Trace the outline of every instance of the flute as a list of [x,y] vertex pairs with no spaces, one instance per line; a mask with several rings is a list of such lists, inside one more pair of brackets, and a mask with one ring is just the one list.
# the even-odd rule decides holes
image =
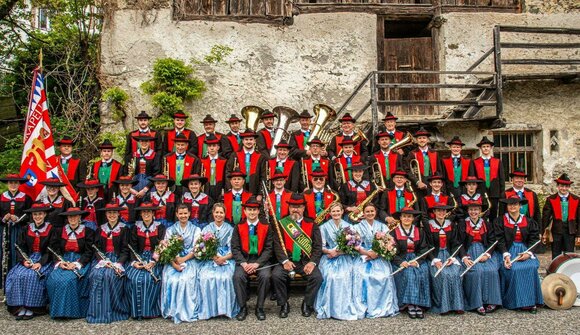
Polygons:
[[[15,248],[20,254],[24,260],[25,261],[32,265],[34,264],[34,263],[30,257],[22,250],[18,244],[14,244]],[[37,274],[39,279],[43,278],[44,276],[45,275],[41,273],[39,269],[34,269],[36,270],[32,270]]]
[[[143,260],[129,243],[128,246],[130,250],[134,255],[137,261],[138,262],[144,265],[146,265],[145,264]],[[160,279],[155,275],[152,269],[143,268],[151,275],[151,276],[155,283],[159,282]]]
[[459,251],[461,248],[461,244],[454,252],[445,262],[441,268],[435,273],[434,278],[436,278],[446,267],[450,259],[451,261]]
[[121,269],[117,268],[109,258],[94,244],[92,244],[92,246],[96,251],[100,259],[106,262],[111,264],[111,266],[115,273],[119,278],[121,278],[125,276],[125,273],[122,272]]
[[[409,263],[417,262],[419,260],[426,256],[436,248],[433,247],[429,249],[429,250],[417,257],[408,262]],[[407,268],[401,266],[401,267],[392,273],[391,274],[390,276],[393,276],[400,272],[401,272]]]
[[[54,251],[51,247],[47,247],[47,250],[51,252],[58,260],[59,262],[63,262],[67,263],[69,262],[65,261],[63,257]],[[71,270],[69,271],[71,271],[76,275],[79,280],[83,278],[83,275],[79,273],[77,269],[76,268]]]
[[481,261],[482,257],[490,252],[495,246],[498,242],[499,241],[495,241],[490,247],[476,258],[471,266],[468,266],[460,276],[461,277],[462,277],[473,267],[478,263]]
[[540,243],[541,243],[541,240],[539,240],[535,243],[529,248],[525,251],[519,254],[518,255],[517,257],[512,260],[510,260],[509,265],[511,266],[514,262],[519,261],[522,257],[522,255],[527,253],[531,251],[534,248]]

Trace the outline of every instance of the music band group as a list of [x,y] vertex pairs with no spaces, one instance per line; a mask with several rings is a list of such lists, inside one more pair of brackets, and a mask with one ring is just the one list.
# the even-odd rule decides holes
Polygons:
[[[278,303],[280,318],[289,316],[288,285],[299,277],[306,283],[301,315],[346,320],[392,316],[404,311],[412,318],[424,318],[424,311],[443,314],[473,311],[483,316],[499,307],[534,312],[543,303],[535,251],[541,239],[552,244],[552,256],[574,251],[574,242],[580,234],[578,197],[568,192],[572,183],[565,173],[556,180],[558,192],[548,197],[542,211],[535,193],[525,187],[526,173],[520,168],[510,172],[512,187],[507,187],[502,161],[492,155],[493,143],[485,136],[478,144],[481,156],[472,160],[461,155],[463,144],[457,136],[448,142],[452,156],[443,158],[428,146],[431,134],[422,127],[412,135],[396,130],[396,117],[388,112],[376,136],[365,135],[348,112],[339,119],[340,129],[336,134],[322,126],[336,115],[325,105],[316,105],[314,117],[307,110],[296,116],[301,126],[285,140],[279,130],[285,111],[272,112],[251,107],[242,111],[247,129],[241,131],[242,119],[232,115],[227,122],[231,130],[225,135],[216,131],[217,121],[209,114],[201,121],[205,131],[199,135],[185,128],[187,114],[174,114],[175,128],[162,134],[148,127],[151,117],[142,111],[136,118],[139,128],[127,135],[124,163],[112,159],[115,147],[106,139],[99,147],[101,158],[90,164],[73,155],[74,141],[66,136],[57,142],[62,168],[81,196],[75,204],[60,191],[66,185],[56,178],[43,181],[47,194],[35,203],[18,188],[26,180],[15,174],[0,179],[9,187],[0,198],[0,216],[3,230],[2,277],[8,310],[20,321],[48,312],[52,318],[83,318],[92,323],[108,323],[125,319],[170,318],[176,323],[222,316],[244,320],[248,315],[249,281],[257,281],[256,318],[265,320],[264,303],[268,295]],[[151,258],[158,243],[180,235],[185,248],[170,264],[160,265]],[[218,254],[211,261],[199,261],[193,253],[194,244],[209,231],[219,238]],[[348,226],[361,236],[356,256],[342,253],[337,247],[337,236]],[[397,254],[388,261],[372,250],[376,233],[391,234]],[[256,132],[260,120],[264,127]]]

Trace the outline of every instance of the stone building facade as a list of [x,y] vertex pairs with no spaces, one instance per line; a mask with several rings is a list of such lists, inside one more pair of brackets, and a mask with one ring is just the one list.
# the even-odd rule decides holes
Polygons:
[[[498,25],[571,28],[580,29],[580,10],[574,1],[530,1],[519,2],[518,10],[477,10],[439,11],[427,19],[423,17],[403,18],[392,10],[369,10],[316,12],[308,8],[283,24],[234,19],[218,20],[211,19],[177,20],[172,1],[161,1],[153,8],[139,7],[140,1],[121,2],[105,24],[102,41],[102,82],[104,87],[119,86],[131,95],[130,116],[122,123],[114,123],[104,108],[102,118],[105,131],[127,130],[134,127],[132,116],[143,110],[154,112],[147,96],[142,93],[140,85],[150,77],[155,59],[168,57],[180,59],[188,63],[208,53],[213,45],[225,45],[234,49],[223,64],[197,66],[197,75],[208,83],[204,98],[189,105],[187,110],[194,116],[191,128],[199,132],[202,126],[196,121],[209,113],[222,122],[232,113],[239,113],[242,107],[249,105],[271,108],[281,105],[300,111],[321,103],[339,108],[370,72],[383,69],[388,61],[382,34],[396,20],[427,22],[432,35],[435,68],[441,71],[465,71],[493,46],[493,26]],[[413,128],[427,120],[426,125],[436,131],[436,147],[444,150],[444,140],[458,134],[467,143],[466,150],[476,155],[476,144],[483,135],[492,136],[503,143],[497,150],[513,158],[511,166],[526,162],[534,188],[553,191],[552,179],[567,171],[573,179],[580,180],[580,163],[577,158],[580,150],[580,128],[576,124],[580,111],[580,85],[577,74],[573,79],[508,81],[504,84],[502,118],[506,127],[494,129],[477,118],[463,122],[444,122],[445,109],[437,108],[427,115],[398,113],[399,117]],[[517,65],[505,70],[515,73],[528,71],[549,73],[562,71],[578,74],[578,65],[555,68],[540,66]],[[565,59],[580,58],[578,48],[553,50],[539,56]],[[438,99],[461,99],[468,91],[442,89],[437,92]],[[345,109],[355,114],[368,99],[368,95],[360,93]],[[478,67],[478,71],[493,71],[493,58],[488,58]],[[457,77],[440,77],[440,82],[455,82]],[[478,117],[495,114],[495,110],[487,108]],[[535,36],[529,40],[542,42],[542,37]],[[217,130],[226,130],[226,124],[220,123]],[[368,110],[361,119],[369,119]],[[565,38],[557,35],[556,41]]]

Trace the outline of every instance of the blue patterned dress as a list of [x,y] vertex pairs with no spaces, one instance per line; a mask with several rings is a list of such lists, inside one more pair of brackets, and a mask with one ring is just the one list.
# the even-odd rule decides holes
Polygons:
[[[90,282],[90,300],[87,315],[87,322],[92,323],[109,323],[128,319],[129,313],[129,303],[125,291],[126,277],[118,277],[114,270],[106,266],[105,261],[100,259],[96,254],[93,265],[93,269],[88,279]],[[126,226],[122,222],[118,222],[112,230],[108,223],[101,225],[95,238],[95,244],[106,257],[113,262],[123,262],[127,255],[122,253],[126,251],[122,249],[119,258],[114,249],[113,239],[118,241],[122,248],[126,248],[125,244],[128,233]],[[104,243],[99,243],[96,241],[107,241]],[[121,264],[122,270],[124,271],[123,264]]]
[[[332,318],[342,320],[354,320],[364,317],[365,309],[357,310],[362,305],[353,303],[355,301],[353,292],[354,280],[354,257],[349,255],[341,255],[334,258],[330,258],[324,253],[318,265],[323,276],[324,280],[318,292],[316,300],[315,309],[317,313],[317,318],[322,319]],[[322,239],[323,249],[337,249],[336,239],[340,231],[345,228],[351,225],[347,222],[342,220],[339,228],[332,219],[322,225],[320,228]]]
[[[463,294],[462,281],[460,276],[462,267],[456,257],[453,264],[444,268],[436,278],[434,277],[438,270],[433,259],[430,267],[432,307],[431,311],[442,314],[452,311],[464,311],[464,298]],[[444,264],[459,245],[456,239],[456,232],[453,227],[453,223],[447,219],[441,227],[435,220],[429,220],[427,229],[429,230],[432,238],[431,245],[439,248],[436,259],[440,260]],[[446,247],[453,247],[451,254]]]
[[[357,311],[362,310],[362,314],[357,317],[362,318],[371,318],[391,316],[397,315],[399,310],[397,300],[395,283],[392,276],[389,276],[392,272],[391,263],[380,257],[376,259],[364,261],[362,256],[355,259],[354,269],[355,275],[353,291],[355,296],[354,301],[357,305]],[[377,232],[388,232],[387,226],[383,223],[376,221],[371,225],[366,220],[362,220],[359,224],[354,225],[354,229],[361,235],[362,243],[362,247],[366,250],[372,249],[372,242]]]
[[[192,258],[185,263],[185,268],[180,272],[174,269],[172,265],[168,264],[164,266],[163,275],[161,301],[162,314],[164,318],[173,318],[174,323],[186,322],[190,322],[198,320],[199,307],[200,303],[199,286],[198,280],[199,266],[198,262]],[[182,237],[184,242],[184,248],[180,255],[182,257],[188,254],[193,250],[194,242],[201,234],[201,230],[190,222],[183,229],[178,221],[177,223],[168,228],[165,237],[166,241],[176,234]]]
[[[93,239],[94,232],[83,225],[79,225],[74,233],[68,224],[62,228],[62,235],[57,237],[59,242],[61,239],[67,241],[62,257],[68,262],[80,262],[82,258],[88,257],[86,265],[82,266],[78,271],[82,276],[82,280],[78,278],[73,271],[61,269],[60,267],[55,268],[50,274],[46,283],[50,305],[50,314],[51,318],[85,318],[86,316],[89,303],[89,294],[90,290],[88,276],[91,270],[90,256],[93,254],[89,249]],[[55,248],[55,243],[53,243],[53,248],[56,252],[60,252],[59,248]],[[70,251],[74,248],[74,244],[78,245],[77,251]],[[81,249],[81,239],[85,241]],[[58,230],[54,234],[61,234]]]
[[52,262],[48,261],[50,259],[46,250],[42,250],[34,251],[34,246],[26,244],[27,237],[38,237],[38,248],[41,244],[40,239],[45,240],[43,244],[48,244],[53,227],[49,224],[45,223],[39,228],[34,223],[30,223],[26,229],[23,229],[18,243],[25,253],[26,252],[33,262],[40,262],[43,255],[47,262],[38,270],[44,275],[40,279],[36,272],[24,266],[22,262],[18,262],[9,272],[6,278],[6,304],[11,312],[17,312],[20,307],[39,309],[45,308],[48,302],[48,297],[46,287],[46,280],[53,268]]
[[[239,308],[234,290],[233,277],[235,266],[235,260],[229,259],[227,264],[219,266],[212,261],[204,261],[200,263],[199,286],[201,299],[199,317],[201,319],[207,319],[222,315],[231,318],[238,314]],[[224,222],[219,229],[215,222],[211,222],[203,229],[202,234],[210,232],[217,236],[220,242],[218,253],[221,257],[231,253],[231,239],[233,231],[233,227],[229,224]]]

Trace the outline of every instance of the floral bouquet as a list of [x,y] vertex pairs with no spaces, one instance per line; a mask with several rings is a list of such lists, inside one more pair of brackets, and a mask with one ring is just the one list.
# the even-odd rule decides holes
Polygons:
[[397,253],[397,249],[395,245],[395,241],[391,235],[385,232],[377,232],[374,237],[371,250],[377,253],[381,257],[388,261],[392,260]]
[[179,254],[184,248],[184,242],[182,237],[178,235],[174,235],[168,240],[162,240],[156,247],[153,254],[152,258],[156,261],[162,264],[168,264],[172,262]]
[[338,250],[345,254],[354,255],[358,254],[356,247],[360,246],[362,242],[360,234],[356,231],[350,227],[346,227],[338,232],[337,237],[337,246]]
[[217,255],[219,244],[219,240],[212,232],[207,232],[203,234],[195,241],[193,251],[195,258],[199,260],[211,260]]

